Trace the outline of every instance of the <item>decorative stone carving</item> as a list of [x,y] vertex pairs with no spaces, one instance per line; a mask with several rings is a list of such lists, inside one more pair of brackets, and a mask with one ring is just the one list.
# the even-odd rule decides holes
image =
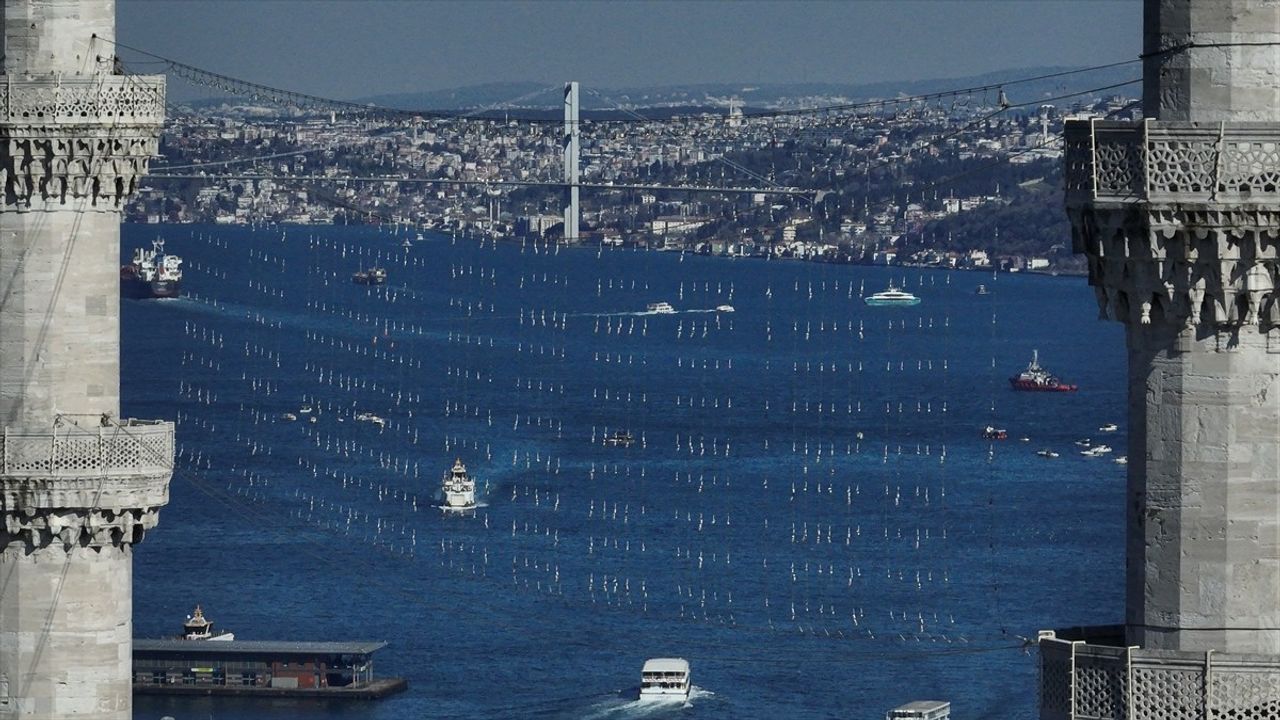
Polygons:
[[174,427],[172,423],[128,421],[89,429],[76,426],[58,427],[47,433],[6,429],[0,437],[0,548],[16,545],[29,551],[58,543],[68,550],[74,547],[116,547],[141,541],[145,532],[157,524],[159,508],[168,502],[167,484],[173,468]]
[[9,81],[0,85],[0,202],[5,208],[21,210],[34,204],[118,209],[135,189],[139,178],[146,174],[149,159],[158,154],[158,140],[164,121],[164,82],[162,77],[122,76],[103,76],[72,82],[45,80]]
[[1102,317],[1139,325],[1161,322],[1185,325],[1255,326],[1264,331],[1280,325],[1280,304],[1276,289],[1280,276],[1280,124],[1233,125],[1178,123],[1126,123],[1070,122],[1067,131],[1067,211],[1072,223],[1074,251],[1088,256],[1090,284],[1094,285]]
[[142,541],[146,531],[156,526],[159,518],[159,507],[139,507],[118,511],[96,508],[43,508],[29,511],[7,512],[3,515],[3,527],[0,531],[0,548],[17,547],[26,553],[58,544],[68,551],[76,547],[85,547],[99,550],[107,548],[119,549]]
[[1280,201],[1280,123],[1227,123],[1068,121],[1065,130],[1067,202],[1120,202],[1137,199],[1151,203],[1172,202],[1210,202],[1221,206],[1242,205]]
[[0,122],[30,124],[163,125],[165,116],[165,84],[163,76],[115,75],[100,75],[84,79],[55,78],[16,80],[11,78],[0,84]]

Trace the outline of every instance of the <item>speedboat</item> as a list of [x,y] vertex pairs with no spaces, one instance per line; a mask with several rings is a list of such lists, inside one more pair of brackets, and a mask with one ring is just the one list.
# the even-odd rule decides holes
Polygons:
[[716,306],[715,311],[723,313],[730,313],[735,312],[735,308],[731,305],[727,304],[723,304]]
[[653,658],[645,662],[642,671],[642,679],[639,695],[640,700],[655,699],[688,699],[691,689],[690,663],[682,658]]
[[1036,456],[1037,455],[1044,458],[1059,458],[1059,453],[1047,449],[1043,449],[1036,452]]
[[646,311],[650,313],[661,314],[675,314],[677,311],[668,302],[656,302],[654,303],[649,303],[646,307]]
[[890,284],[887,289],[864,298],[864,303],[869,306],[912,306],[917,305],[921,302],[919,298]]
[[1113,432],[1117,431],[1118,427],[1115,423],[1108,423],[1098,428],[1098,432]]
[[633,444],[635,440],[631,432],[619,430],[607,435],[603,440],[604,446],[617,447],[629,447]]
[[1091,438],[1083,438],[1074,442],[1076,445],[1082,447],[1089,447],[1091,444]]
[[988,425],[984,429],[982,432],[982,438],[988,440],[1004,440],[1008,438],[1007,430]]
[[1118,464],[1123,465],[1127,465],[1128,461],[1127,456],[1118,456],[1112,461]]

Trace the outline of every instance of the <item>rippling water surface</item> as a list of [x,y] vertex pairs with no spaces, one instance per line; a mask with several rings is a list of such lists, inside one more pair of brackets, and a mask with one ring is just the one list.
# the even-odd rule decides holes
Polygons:
[[[854,267],[596,249],[563,250],[432,236],[405,250],[400,236],[372,228],[124,226],[124,254],[160,233],[187,264],[183,300],[122,302],[125,413],[179,420],[180,460],[161,524],[136,551],[134,611],[138,636],[172,635],[195,604],[241,639],[386,640],[375,673],[406,676],[409,692],[374,703],[138,699],[137,718],[558,718],[873,718],[912,698],[950,699],[957,718],[1034,716],[1036,666],[1022,641],[1040,628],[1121,620],[1124,468],[1110,460],[1125,453],[1123,338],[1118,325],[1100,322],[1084,279]],[[649,705],[634,701],[643,660],[668,654],[690,659],[697,688],[689,703]],[[485,506],[463,516],[436,509],[439,478],[457,456],[478,478]],[[1073,395],[1014,393],[1005,379],[1025,366],[1035,348],[1045,364],[1083,388]],[[911,308],[867,308],[860,299],[894,279],[924,300]],[[350,274],[373,263],[388,267],[389,282],[375,289],[352,284]],[[1087,436],[1115,447],[1104,459],[1083,458],[1072,441]],[[619,429],[637,438],[631,447],[606,447],[601,440]],[[992,443],[979,437],[987,423],[1007,428],[1011,439]],[[645,313],[658,300],[675,305],[676,315]],[[364,411],[386,419],[385,428],[354,418]],[[1034,456],[1042,447],[1062,453],[1055,461]]]

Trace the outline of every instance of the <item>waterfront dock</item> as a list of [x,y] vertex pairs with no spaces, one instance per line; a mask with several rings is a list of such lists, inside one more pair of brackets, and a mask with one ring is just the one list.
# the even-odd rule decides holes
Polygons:
[[377,699],[408,689],[403,677],[375,678],[373,674],[373,653],[385,647],[386,642],[308,642],[188,640],[182,639],[135,639],[133,649],[133,690],[135,694],[293,698],[358,699]]

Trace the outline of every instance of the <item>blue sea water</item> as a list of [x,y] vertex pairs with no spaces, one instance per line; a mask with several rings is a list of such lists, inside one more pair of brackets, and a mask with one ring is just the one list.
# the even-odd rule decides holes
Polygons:
[[[134,631],[147,638],[174,634],[196,603],[240,639],[386,640],[374,672],[407,677],[409,692],[376,702],[137,699],[135,718],[193,718],[873,718],[912,698],[951,699],[955,718],[1034,716],[1036,660],[1023,641],[1041,628],[1120,621],[1123,610],[1123,467],[1110,460],[1125,453],[1123,337],[1119,326],[1099,321],[1085,280],[715,258],[625,250],[570,249],[432,236],[404,250],[401,236],[379,228],[126,226],[123,253],[161,234],[186,263],[183,300],[121,302],[125,415],[177,419],[180,451],[168,508],[135,555]],[[697,692],[686,705],[639,705],[634,699],[643,660],[670,654],[691,660]],[[457,456],[479,480],[485,504],[471,515],[437,510],[439,478]],[[1006,380],[1025,366],[1035,348],[1044,364],[1082,387],[1074,394],[1015,393]],[[924,300],[910,308],[868,308],[859,299],[893,279]],[[355,286],[350,273],[376,263],[389,268],[385,287]],[[1085,436],[1114,446],[1111,457],[1083,458],[1072,441]],[[632,447],[606,447],[601,439],[619,428],[637,437]],[[1008,428],[1008,441],[981,440],[986,424]],[[644,313],[657,300],[676,306],[673,316]],[[386,418],[385,429],[354,419],[362,411]],[[1042,447],[1062,453],[1055,461],[1035,456]]]

